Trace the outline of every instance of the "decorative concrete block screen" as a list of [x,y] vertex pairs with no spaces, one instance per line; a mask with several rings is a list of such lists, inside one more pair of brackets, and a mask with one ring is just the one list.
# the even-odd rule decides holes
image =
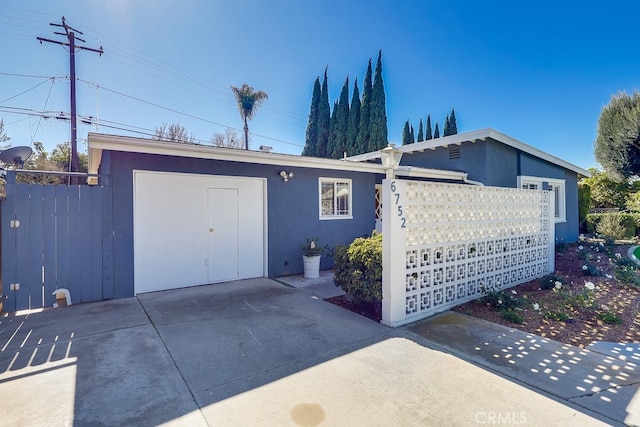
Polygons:
[[543,191],[399,180],[383,180],[383,286],[382,323],[391,326],[398,326],[432,315],[481,296],[484,290],[501,290],[541,277],[554,270],[554,200],[548,191]]

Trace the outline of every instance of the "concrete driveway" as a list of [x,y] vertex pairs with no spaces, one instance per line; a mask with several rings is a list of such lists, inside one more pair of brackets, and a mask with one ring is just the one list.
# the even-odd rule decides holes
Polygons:
[[557,398],[462,359],[441,346],[420,327],[391,329],[323,301],[313,292],[288,287],[268,279],[250,280],[146,294],[134,298],[79,305],[25,315],[0,317],[0,425],[149,425],[228,426],[247,425],[299,426],[480,425],[486,424],[571,425],[578,426],[616,424],[613,420]]

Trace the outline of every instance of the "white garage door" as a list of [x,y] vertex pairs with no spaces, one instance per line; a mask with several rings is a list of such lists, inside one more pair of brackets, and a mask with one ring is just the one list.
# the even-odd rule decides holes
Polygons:
[[223,281],[265,276],[266,268],[265,202],[266,180],[260,179],[142,171],[134,171],[134,286],[136,294],[140,293],[198,285]]

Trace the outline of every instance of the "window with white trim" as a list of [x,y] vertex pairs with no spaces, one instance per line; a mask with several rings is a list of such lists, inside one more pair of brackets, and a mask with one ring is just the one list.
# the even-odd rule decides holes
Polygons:
[[320,219],[348,219],[352,218],[352,185],[351,180],[346,179],[326,178],[319,178],[319,201],[320,211],[319,213]]
[[556,222],[566,222],[566,206],[565,185],[565,181],[561,180],[548,178],[527,176],[518,176],[518,187],[525,189],[542,190],[546,188],[550,191],[553,191],[555,204],[555,209],[554,213]]

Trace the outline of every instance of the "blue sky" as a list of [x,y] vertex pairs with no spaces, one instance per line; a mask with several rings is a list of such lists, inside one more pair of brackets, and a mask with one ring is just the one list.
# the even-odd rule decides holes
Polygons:
[[[582,167],[597,166],[592,153],[599,112],[618,91],[634,92],[640,75],[639,36],[634,29],[640,5],[634,2],[544,1],[393,1],[209,0],[45,0],[4,0],[0,6],[0,113],[13,146],[42,141],[48,149],[69,140],[69,122],[25,113],[69,111],[68,53],[62,46],[38,43],[36,36],[64,40],[49,23],[59,23],[63,14],[71,26],[83,32],[87,47],[104,46],[104,56],[85,51],[77,54],[78,115],[99,118],[98,133],[130,134],[117,127],[149,134],[162,123],[179,123],[204,142],[227,127],[243,128],[229,86],[247,83],[270,96],[250,124],[251,148],[269,144],[277,152],[299,154],[303,146],[313,84],[328,66],[330,104],[337,98],[345,78],[358,79],[360,89],[369,58],[375,63],[378,50],[382,50],[390,141],[400,143],[403,124],[409,118],[416,130],[419,119],[429,115],[442,126],[446,115],[455,107],[459,133],[491,127]],[[79,124],[79,150],[86,149],[85,136],[97,127]]]

